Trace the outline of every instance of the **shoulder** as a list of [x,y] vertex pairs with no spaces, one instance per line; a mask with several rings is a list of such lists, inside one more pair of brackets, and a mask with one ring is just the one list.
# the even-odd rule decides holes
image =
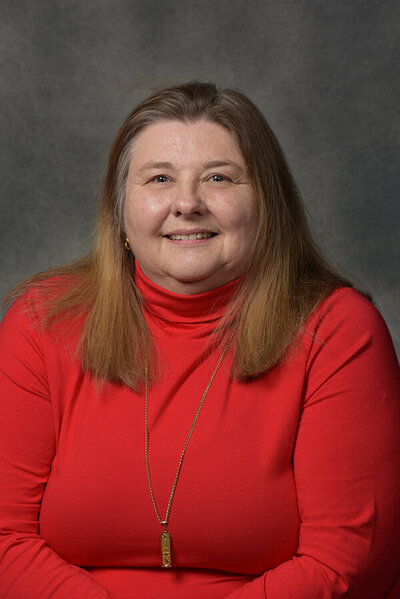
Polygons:
[[30,331],[34,336],[38,337],[40,332],[45,328],[47,318],[58,301],[70,290],[74,283],[74,279],[69,276],[59,276],[55,277],[50,277],[40,280],[33,281],[24,288],[13,298],[1,322],[1,331],[5,330],[14,332],[21,331]]
[[309,321],[316,330],[320,331],[336,330],[341,328],[354,333],[381,335],[381,334],[388,335],[387,326],[382,316],[373,303],[360,292],[350,287],[342,287],[335,290],[328,296],[320,302]]
[[41,294],[39,290],[39,286],[35,285],[36,286],[30,286],[22,290],[16,297],[12,297],[8,302],[8,307],[1,321],[1,329],[23,326],[28,328],[32,327],[38,320],[41,310],[40,311],[41,301]]
[[[34,301],[34,294],[25,289],[13,302],[5,314],[0,325],[0,377],[6,376],[6,380],[16,380],[20,375],[27,379],[30,372],[39,372],[43,370],[44,354],[42,345],[40,321],[32,307]],[[1,378],[2,386],[4,383],[3,377]]]
[[380,313],[370,300],[354,289],[342,287],[335,290],[319,304],[303,329],[303,339],[308,346],[308,367],[324,363],[334,372],[336,368],[345,366],[349,370],[357,371],[368,379],[374,372],[377,377],[389,374],[398,377],[398,363],[392,340],[386,324]]

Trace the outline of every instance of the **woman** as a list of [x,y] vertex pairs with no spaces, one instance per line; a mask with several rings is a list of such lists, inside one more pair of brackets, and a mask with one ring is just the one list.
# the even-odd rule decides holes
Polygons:
[[310,236],[299,197],[279,145],[261,114],[247,98],[233,90],[218,91],[213,84],[192,83],[160,91],[141,103],[123,123],[111,152],[98,224],[97,245],[91,254],[80,262],[35,276],[17,288],[9,299],[15,299],[1,326],[1,531],[0,597],[10,599],[131,598],[328,599],[340,597],[371,599],[399,597],[400,519],[398,366],[387,328],[371,303],[328,266]]

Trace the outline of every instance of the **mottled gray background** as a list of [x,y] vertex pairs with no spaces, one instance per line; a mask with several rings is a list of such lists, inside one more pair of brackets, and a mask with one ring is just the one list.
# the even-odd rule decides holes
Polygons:
[[316,234],[323,246],[362,288],[371,291],[400,349],[398,242],[399,138],[399,77],[400,3],[395,0],[145,0],[1,0],[0,17],[1,121],[1,293],[30,273],[76,258],[89,249],[96,204],[109,146],[120,123],[136,103],[156,87],[193,79],[205,79],[242,90],[262,109],[282,144],[302,193]]

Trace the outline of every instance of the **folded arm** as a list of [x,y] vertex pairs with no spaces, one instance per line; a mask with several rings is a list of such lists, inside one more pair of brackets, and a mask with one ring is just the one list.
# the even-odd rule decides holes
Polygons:
[[343,596],[349,599],[396,599],[395,580],[400,574],[400,422],[399,369],[389,334],[378,312],[362,297],[350,290],[337,292],[348,296],[345,302],[328,300],[324,316],[316,327],[307,365],[305,396],[294,449],[293,464],[301,522],[297,554],[290,559],[229,595],[229,599],[335,599]]
[[84,570],[66,562],[52,550],[40,536],[38,519],[41,501],[55,453],[55,434],[44,359],[40,342],[40,336],[20,300],[7,313],[0,327],[0,599],[71,599],[84,597],[88,599],[109,599],[109,593]]

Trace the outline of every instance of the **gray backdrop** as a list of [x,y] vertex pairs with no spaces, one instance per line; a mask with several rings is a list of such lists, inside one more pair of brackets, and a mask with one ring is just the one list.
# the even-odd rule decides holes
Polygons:
[[2,267],[1,294],[28,274],[74,259],[89,249],[96,204],[109,146],[120,123],[137,102],[155,88],[192,79],[205,79],[242,90],[261,108],[281,142],[305,200],[314,231],[326,251],[348,272],[358,286],[371,291],[400,349],[398,242],[399,136],[399,77],[400,2],[389,0],[2,0],[0,12],[1,124],[1,209],[0,236]]

